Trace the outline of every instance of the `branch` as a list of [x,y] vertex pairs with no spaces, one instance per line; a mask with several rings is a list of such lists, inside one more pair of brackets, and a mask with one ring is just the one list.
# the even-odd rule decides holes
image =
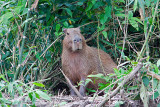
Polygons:
[[136,67],[133,69],[131,73],[127,75],[120,85],[114,90],[113,91],[110,95],[105,97],[103,101],[98,105],[98,107],[102,107],[108,100],[118,93],[118,92],[121,88],[122,87],[130,80],[133,79],[134,75],[143,67],[142,61],[147,58],[142,58],[144,59],[140,59],[140,60]]
[[151,72],[147,72],[147,75],[151,76],[159,80],[160,80],[160,76],[155,74],[156,73]]

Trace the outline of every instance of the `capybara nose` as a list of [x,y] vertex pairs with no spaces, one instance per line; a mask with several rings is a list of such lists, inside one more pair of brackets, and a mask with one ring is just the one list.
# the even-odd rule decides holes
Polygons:
[[74,42],[81,42],[82,41],[81,36],[80,38],[77,34],[74,39]]

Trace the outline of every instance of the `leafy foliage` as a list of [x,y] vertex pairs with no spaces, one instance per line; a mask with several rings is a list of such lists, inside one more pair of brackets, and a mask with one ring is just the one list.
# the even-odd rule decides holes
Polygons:
[[[49,96],[44,92],[38,89],[34,89],[34,87],[39,86],[39,87],[43,87],[45,86],[41,83],[36,83],[35,81],[32,85],[32,83],[25,84],[19,81],[10,82],[5,79],[4,76],[5,75],[0,75],[0,77],[2,80],[0,82],[0,106],[4,107],[6,106],[13,105],[11,106],[16,106],[20,105],[27,106],[27,102],[30,102],[28,101],[29,97],[32,103],[29,105],[31,106],[35,106],[35,104],[36,98],[40,99],[41,98],[48,100],[51,100]],[[23,99],[24,99],[26,100],[22,102]],[[8,92],[9,93],[4,93],[4,92]],[[8,98],[6,97],[7,95],[8,97]]]
[[[33,7],[33,1],[29,0],[17,0],[1,0],[0,3],[1,7],[0,8],[0,72],[2,83],[1,82],[3,88],[10,87],[7,91],[14,97],[14,88],[18,90],[22,90],[19,85],[22,86],[22,83],[27,83],[34,81],[44,80],[44,84],[46,84],[47,89],[51,90],[57,86],[61,81],[62,83],[64,79],[59,70],[60,65],[60,57],[62,50],[62,44],[63,34],[62,29],[65,28],[76,27],[80,26],[82,33],[86,39],[88,44],[99,48],[110,54],[112,57],[119,65],[123,62],[129,61],[129,64],[120,67],[119,70],[114,70],[118,80],[119,79],[130,73],[140,58],[147,56],[149,58],[141,71],[141,76],[140,74],[141,81],[131,81],[129,84],[133,83],[135,85],[126,85],[125,87],[127,94],[134,90],[139,94],[144,103],[148,100],[146,92],[152,92],[153,98],[154,100],[159,94],[158,89],[159,84],[159,80],[156,81],[145,72],[153,72],[157,75],[159,75],[160,60],[158,58],[160,57],[159,28],[160,30],[159,21],[159,0],[120,0],[83,0],[79,1],[69,0],[62,1],[54,0],[39,0],[37,6],[31,10],[30,7]],[[28,95],[32,102],[35,102],[35,98],[43,97],[49,100],[49,97],[42,91],[34,89]],[[97,75],[98,78],[104,79],[112,84],[116,80],[109,80],[113,75],[106,77],[101,75]],[[44,87],[44,85],[37,83],[33,84],[39,87]],[[101,84],[101,87],[109,86],[109,84]],[[11,102],[5,99],[5,103],[11,104]],[[22,81],[21,84],[15,80]],[[151,65],[147,68],[145,66]],[[33,88],[31,86],[27,89]],[[6,84],[3,84],[4,80]],[[149,88],[153,86],[153,89]],[[133,94],[135,97],[137,94]],[[123,102],[119,102],[118,104]]]

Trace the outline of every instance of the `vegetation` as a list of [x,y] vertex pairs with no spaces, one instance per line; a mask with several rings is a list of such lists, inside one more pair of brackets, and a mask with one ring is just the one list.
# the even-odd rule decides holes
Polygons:
[[[150,99],[157,99],[160,93],[160,53],[160,32],[159,17],[160,13],[159,0],[91,0],[79,0],[81,1],[67,0],[63,1],[59,0],[37,0],[33,1],[29,0],[1,0],[0,3],[1,7],[0,8],[0,106],[11,106],[17,104],[21,104],[28,105],[15,99],[15,95],[20,96],[17,98],[30,98],[32,102],[29,106],[35,106],[35,102],[36,98],[43,98],[50,101],[49,92],[54,89],[55,95],[58,90],[60,84],[66,84],[65,80],[60,70],[61,66],[60,57],[62,50],[63,28],[77,27],[80,26],[82,33],[86,39],[88,45],[102,49],[112,57],[119,67],[119,69],[115,69],[115,74],[111,74],[108,76],[104,76],[100,74],[96,75],[92,75],[90,76],[104,79],[109,83],[105,84],[100,84],[100,89],[104,89],[107,95],[116,83],[121,84],[124,77],[128,75],[138,63],[141,58],[147,57],[147,59],[143,61],[143,65],[142,69],[138,71],[140,75],[135,76],[133,80],[129,81],[123,86],[124,94],[130,99],[141,99],[145,107],[147,107]],[[110,77],[117,75],[117,79],[111,79]],[[10,96],[7,100],[4,93]]]

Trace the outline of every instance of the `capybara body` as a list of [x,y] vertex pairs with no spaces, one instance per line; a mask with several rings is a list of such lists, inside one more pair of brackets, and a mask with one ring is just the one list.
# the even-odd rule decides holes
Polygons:
[[[65,37],[63,41],[62,61],[62,68],[64,72],[70,80],[73,85],[74,85],[80,82],[80,81],[84,81],[81,83],[84,85],[80,85],[79,90],[79,91],[82,96],[86,96],[85,95],[86,88],[98,89],[98,83],[104,83],[104,81],[100,80],[96,80],[96,83],[94,84],[90,82],[88,85],[84,86],[85,81],[88,75],[92,74],[96,74],[100,73],[104,74],[113,73],[113,68],[114,68],[118,67],[116,65],[108,54],[101,50],[91,47],[87,45],[84,38],[80,32],[80,29],[78,28],[67,28],[69,29],[64,29]],[[71,88],[71,95],[75,95],[74,91]]]

